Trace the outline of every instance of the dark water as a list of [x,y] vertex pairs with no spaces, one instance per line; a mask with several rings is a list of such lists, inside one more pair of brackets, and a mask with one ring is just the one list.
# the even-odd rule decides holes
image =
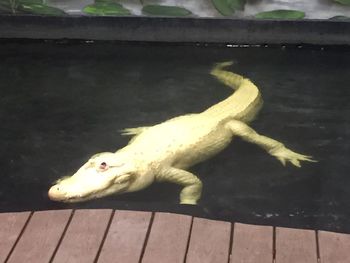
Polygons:
[[[339,49],[327,47],[323,50],[319,47],[303,48],[242,48],[148,45],[86,44],[20,43],[1,43],[0,48],[0,170],[0,211],[16,211],[36,209],[52,209],[72,207],[102,207],[182,212],[205,217],[259,224],[324,229],[350,233],[350,178],[349,172],[350,102],[350,48]],[[236,60],[236,65],[231,69],[250,78],[260,87],[265,103],[259,117],[252,125],[258,132],[281,141],[297,152],[313,155],[319,163],[304,163],[301,169],[289,166],[285,168],[277,161],[256,146],[237,140],[219,155],[190,169],[204,181],[203,197],[197,207],[177,205],[180,187],[169,184],[155,184],[141,192],[111,197],[74,205],[61,204],[48,200],[46,193],[52,182],[63,175],[71,174],[92,154],[103,151],[113,151],[125,145],[129,138],[121,136],[117,131],[123,128],[151,125],[181,114],[199,112],[231,94],[230,89],[219,83],[208,74],[214,62]]]

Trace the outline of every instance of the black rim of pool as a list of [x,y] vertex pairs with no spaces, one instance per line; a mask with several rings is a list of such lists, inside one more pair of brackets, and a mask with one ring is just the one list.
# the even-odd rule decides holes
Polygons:
[[329,45],[350,45],[350,22],[346,21],[322,20],[271,20],[212,18],[180,18],[158,17],[104,17],[70,16],[58,17],[23,15],[0,15],[0,39],[74,39],[97,40],[138,41],[164,42],[181,43],[185,42],[192,43],[198,42],[205,43],[263,44],[306,44]]

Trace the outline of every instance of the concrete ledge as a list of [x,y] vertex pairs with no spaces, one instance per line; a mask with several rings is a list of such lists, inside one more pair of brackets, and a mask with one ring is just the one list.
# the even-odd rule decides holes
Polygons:
[[285,21],[267,20],[244,20],[209,18],[175,18],[153,17],[98,17],[76,16],[57,17],[12,15],[0,15],[0,38],[49,39],[62,39],[66,38],[73,39],[104,40],[133,41],[178,42],[230,43],[241,44],[291,44],[350,45],[350,22],[342,21],[314,20]]

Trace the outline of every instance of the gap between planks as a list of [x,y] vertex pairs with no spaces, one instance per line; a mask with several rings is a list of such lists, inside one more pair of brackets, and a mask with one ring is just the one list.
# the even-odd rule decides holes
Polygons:
[[62,234],[54,251],[50,259],[49,263],[51,263],[54,259],[55,255],[56,255],[59,248],[62,242],[63,238],[64,238],[68,228],[71,222],[75,212],[75,210],[72,210],[68,220],[66,224]]
[[[314,232],[315,252],[316,258],[318,263],[324,262],[325,260],[324,248],[326,248],[324,241],[329,236],[325,237],[324,231],[317,231],[311,230]],[[146,232],[138,262],[141,263],[146,253],[153,226],[155,215],[163,213],[152,212]],[[34,212],[29,212],[24,224],[14,242],[4,262],[7,262],[11,257],[19,243],[32,219]],[[228,249],[228,262],[232,262],[235,255],[233,250],[236,244],[235,239],[236,225],[243,225],[245,224],[226,222],[230,224],[230,231]],[[185,250],[183,262],[187,262],[189,254],[191,249],[190,245],[192,238],[194,222],[196,217],[189,216],[190,220],[187,236],[183,239]],[[112,221],[118,211],[113,209],[109,218],[106,228],[103,233],[103,237],[98,246],[97,253],[93,262],[97,262],[105,243],[106,239],[111,227]],[[76,210],[72,210],[68,220],[60,237],[56,247],[54,250],[50,260],[52,263],[61,245],[63,240],[66,235],[73,217],[74,217]],[[272,241],[272,252],[272,261],[269,262],[281,263],[276,261],[278,250],[277,229],[282,229],[278,227],[270,227],[272,230]],[[322,233],[322,245],[321,242],[319,233]],[[172,215],[176,216],[176,214],[167,213],[172,217]],[[332,233],[336,236],[342,234]],[[244,226],[250,227],[248,224]]]
[[154,216],[155,218],[155,212],[152,212],[150,222],[147,230],[145,239],[142,250],[140,255],[139,262],[140,263],[141,263],[145,252],[146,248],[149,238],[152,226],[153,226]]
[[94,260],[94,263],[96,263],[98,260],[102,250],[104,244],[108,233],[110,229],[111,224],[117,210],[113,210],[110,217],[106,228],[100,245]]
[[26,228],[29,223],[32,216],[33,216],[34,212],[30,212],[30,213],[23,226],[18,236],[7,256],[4,262],[8,262],[8,261],[16,247]]

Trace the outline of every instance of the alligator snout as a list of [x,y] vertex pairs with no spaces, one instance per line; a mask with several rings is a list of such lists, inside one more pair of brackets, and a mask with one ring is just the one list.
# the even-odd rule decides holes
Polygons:
[[51,200],[56,201],[63,201],[61,200],[65,199],[65,194],[64,192],[59,185],[55,185],[51,187],[48,192],[48,196]]

